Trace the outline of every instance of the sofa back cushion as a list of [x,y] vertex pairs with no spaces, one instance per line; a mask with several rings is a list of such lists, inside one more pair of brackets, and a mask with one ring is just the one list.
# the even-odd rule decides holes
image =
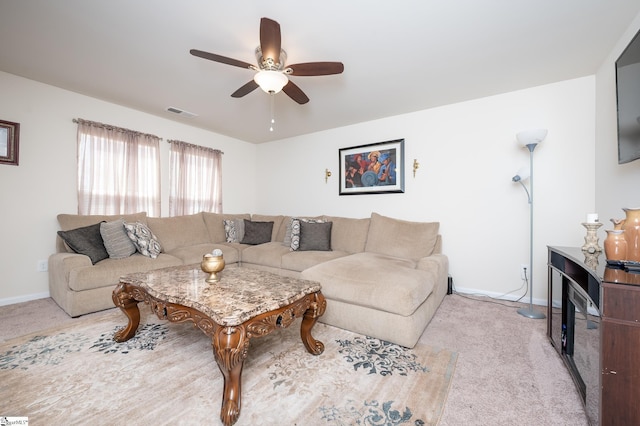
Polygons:
[[365,250],[367,252],[378,253],[401,258],[414,260],[415,261],[423,257],[430,256],[434,251],[438,238],[439,222],[413,222],[386,217],[372,212]]
[[367,241],[367,235],[369,228],[370,222],[369,218],[358,219],[332,216],[326,216],[323,218],[327,221],[333,222],[331,238],[331,248],[334,250],[343,251],[351,254],[356,253],[363,252]]
[[[62,231],[67,231],[103,222],[109,222],[117,220],[121,218],[128,222],[138,222],[146,223],[147,217],[146,212],[138,212],[140,213],[116,215],[88,215],[66,214],[61,214],[57,215],[58,222]],[[67,248],[61,238],[57,235],[56,244],[56,252],[72,252],[73,250]]]
[[210,243],[222,243],[226,241],[226,237],[223,220],[244,219],[249,219],[251,218],[250,214],[224,214],[207,212],[203,212],[202,215],[209,234]]
[[209,234],[201,213],[196,213],[198,214],[171,217],[155,218],[151,217],[147,218],[147,223],[152,232],[157,237],[164,252],[169,252],[176,248],[205,243],[209,242]]

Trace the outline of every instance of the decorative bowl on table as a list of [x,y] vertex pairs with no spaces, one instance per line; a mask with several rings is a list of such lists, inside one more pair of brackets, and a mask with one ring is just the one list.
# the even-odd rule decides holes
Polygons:
[[201,268],[204,272],[209,274],[205,281],[211,284],[216,283],[220,281],[220,276],[217,274],[225,268],[225,262],[221,250],[217,249],[210,253],[204,254],[201,264]]

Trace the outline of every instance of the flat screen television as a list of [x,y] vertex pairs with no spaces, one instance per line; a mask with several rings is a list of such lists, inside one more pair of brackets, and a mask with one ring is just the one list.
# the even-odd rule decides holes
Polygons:
[[624,164],[640,158],[640,32],[638,32],[630,43],[622,53],[615,64],[616,74],[617,108],[618,130],[618,164]]

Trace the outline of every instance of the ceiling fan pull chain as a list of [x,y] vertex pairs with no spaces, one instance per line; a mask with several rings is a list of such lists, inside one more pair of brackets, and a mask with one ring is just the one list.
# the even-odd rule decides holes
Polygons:
[[270,129],[268,129],[272,132],[274,129],[275,120],[274,115],[274,103],[275,95],[272,91],[272,93],[270,93],[270,110],[271,114]]

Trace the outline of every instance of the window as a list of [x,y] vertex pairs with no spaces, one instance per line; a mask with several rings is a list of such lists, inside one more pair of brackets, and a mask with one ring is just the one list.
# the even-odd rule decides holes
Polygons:
[[192,214],[204,211],[218,213],[222,213],[222,186],[221,181],[222,155],[221,151],[174,140],[170,140],[170,163],[171,167],[169,209],[169,216]]
[[78,124],[78,214],[127,214],[145,211],[150,216],[160,216],[160,177],[159,138],[155,136],[84,120],[75,120]]

